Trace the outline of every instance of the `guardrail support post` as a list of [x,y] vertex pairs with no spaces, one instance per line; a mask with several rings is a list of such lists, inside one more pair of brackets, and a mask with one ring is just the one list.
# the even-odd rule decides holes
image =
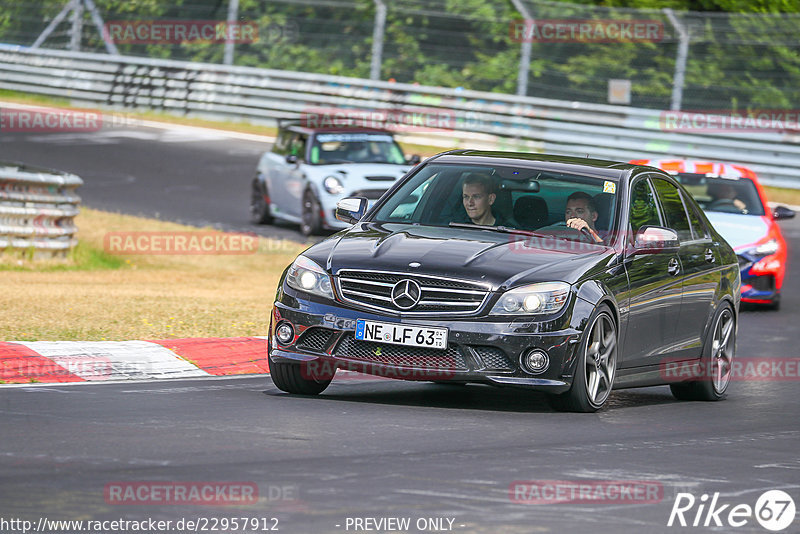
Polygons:
[[[528,80],[531,56],[532,43],[532,39],[523,38],[521,45],[521,52],[518,73],[517,92],[515,93],[519,96],[527,96],[527,92]],[[534,24],[533,18],[521,0],[511,0],[516,10],[525,18],[525,25]]]
[[70,50],[75,51],[80,51],[83,23],[83,4],[81,0],[73,0],[72,4],[73,6],[70,35]]
[[381,75],[382,57],[385,29],[385,24],[387,12],[386,5],[383,0],[374,0],[376,11],[374,23],[370,76],[370,80],[379,80]]
[[689,46],[690,36],[688,29],[679,22],[671,8],[664,8],[663,10],[666,15],[678,34],[679,38],[679,44],[673,81],[673,87],[670,110],[677,111],[681,109],[685,74]]
[[227,65],[232,65],[234,57],[234,48],[235,44],[231,38],[231,28],[236,24],[238,17],[239,0],[229,0],[227,22],[227,32],[228,38],[225,42],[223,63]]

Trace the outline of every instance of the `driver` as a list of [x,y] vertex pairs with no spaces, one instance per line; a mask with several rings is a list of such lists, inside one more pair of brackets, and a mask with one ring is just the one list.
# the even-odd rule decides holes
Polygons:
[[494,182],[488,174],[473,172],[466,175],[462,187],[462,199],[463,205],[471,223],[476,225],[493,226],[508,226],[509,222],[500,214],[493,214],[492,207],[496,199]]
[[717,183],[708,185],[708,194],[712,197],[712,201],[709,205],[709,208],[715,208],[726,205],[726,204],[734,206],[740,210],[745,210],[747,206],[746,206],[745,202],[737,198],[737,191],[731,184],[725,183]]
[[581,191],[573,192],[568,198],[565,213],[566,225],[569,227],[579,231],[586,230],[597,243],[603,243],[604,241],[595,228],[595,222],[598,217],[598,213],[597,208],[591,195]]

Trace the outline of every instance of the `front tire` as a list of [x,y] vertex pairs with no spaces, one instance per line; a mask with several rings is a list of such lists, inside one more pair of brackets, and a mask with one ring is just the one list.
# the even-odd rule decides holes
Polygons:
[[307,237],[321,233],[322,229],[322,222],[320,214],[320,206],[319,202],[314,194],[311,190],[307,190],[304,194],[303,199],[300,230],[303,235]]
[[268,356],[268,362],[271,378],[276,387],[283,391],[291,394],[314,395],[318,395],[326,389],[333,379],[333,374],[328,374],[316,377],[311,377],[308,372],[304,372],[302,362],[275,362]]
[[725,398],[727,389],[730,382],[733,359],[735,355],[736,337],[736,326],[735,317],[731,305],[725,301],[719,308],[716,313],[706,340],[700,362],[701,375],[700,380],[670,384],[671,393],[679,400],[710,401],[718,401]]
[[618,337],[616,325],[610,308],[602,303],[593,313],[579,349],[580,353],[576,370],[570,390],[564,394],[547,396],[551,405],[555,410],[588,413],[596,412],[605,404],[612,390],[616,370]]

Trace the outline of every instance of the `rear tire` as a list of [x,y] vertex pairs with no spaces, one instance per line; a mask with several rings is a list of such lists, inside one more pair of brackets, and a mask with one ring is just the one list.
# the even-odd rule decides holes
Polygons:
[[616,369],[618,336],[615,322],[610,309],[606,304],[602,304],[595,309],[590,319],[579,348],[580,354],[570,390],[563,394],[548,396],[548,401],[553,408],[560,411],[591,413],[601,409],[606,402],[612,390]]
[[251,199],[250,208],[251,222],[255,224],[271,224],[273,221],[273,216],[271,215],[269,203],[265,198],[270,198],[266,189],[266,184],[263,184],[263,191],[259,180],[255,179],[252,183],[251,192]]
[[333,374],[312,378],[308,376],[308,373],[303,373],[302,362],[275,362],[268,356],[268,362],[271,378],[276,387],[283,391],[293,394],[312,395],[318,395],[326,389],[333,379]]
[[301,216],[301,222],[300,229],[302,234],[307,237],[320,234],[322,230],[322,223],[320,213],[320,206],[319,202],[314,194],[311,190],[307,190],[303,196],[303,200]]
[[700,364],[701,376],[700,380],[684,382],[670,385],[671,393],[679,400],[704,401],[717,401],[725,399],[727,388],[730,382],[731,368],[735,354],[736,340],[736,324],[733,309],[729,303],[725,302],[720,306],[715,315],[704,346]]

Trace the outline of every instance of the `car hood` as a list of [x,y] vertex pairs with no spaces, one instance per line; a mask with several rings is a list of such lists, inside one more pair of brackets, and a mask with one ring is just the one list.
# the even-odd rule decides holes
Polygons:
[[392,177],[398,179],[404,175],[410,170],[412,166],[405,164],[400,165],[394,164],[372,163],[351,163],[349,164],[311,165],[306,167],[307,173],[313,173],[320,176],[339,175],[343,175],[345,178],[373,176]]
[[361,223],[310,248],[304,254],[336,275],[342,269],[375,270],[450,277],[487,283],[494,289],[544,281],[576,282],[592,267],[608,261],[615,253],[607,247],[546,237],[540,238],[482,230],[399,224]]
[[747,245],[752,244],[767,236],[770,229],[770,220],[764,216],[738,214],[718,212],[705,212],[706,216],[721,236],[735,249]]

